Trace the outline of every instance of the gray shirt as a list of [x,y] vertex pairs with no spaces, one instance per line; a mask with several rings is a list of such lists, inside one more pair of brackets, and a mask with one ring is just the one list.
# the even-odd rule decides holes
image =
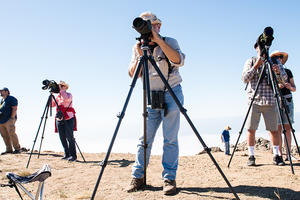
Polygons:
[[[182,79],[179,73],[179,67],[183,66],[184,64],[185,55],[182,53],[178,44],[177,40],[169,37],[165,37],[165,42],[171,47],[179,53],[180,57],[180,63],[178,64],[173,63],[170,61],[171,65],[173,69],[169,74],[168,70],[169,66],[165,55],[162,50],[159,46],[155,47],[152,54],[149,50],[148,52],[148,56],[152,55],[157,65],[172,88],[176,86],[182,82]],[[148,62],[149,72],[150,86],[150,90],[154,90],[156,91],[165,89],[164,83],[163,83],[155,69],[149,61]],[[134,46],[132,50],[132,56],[131,61],[129,67],[130,67],[136,63],[136,61],[140,59],[138,52],[135,45]]]

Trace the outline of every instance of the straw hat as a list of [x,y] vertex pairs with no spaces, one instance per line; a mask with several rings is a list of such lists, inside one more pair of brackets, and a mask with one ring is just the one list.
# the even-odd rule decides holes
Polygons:
[[145,20],[150,20],[151,22],[151,24],[162,24],[161,20],[157,18],[155,14],[149,11],[147,11],[142,13],[141,12],[140,17],[143,18]]
[[69,87],[69,85],[63,81],[61,81],[57,84],[59,85],[67,87],[66,88],[66,91]]
[[228,124],[225,128],[227,130],[231,130],[231,128]]
[[284,52],[281,52],[277,50],[275,51],[273,51],[270,55],[271,59],[273,57],[278,57],[282,58],[282,64],[284,65],[288,59],[288,53]]

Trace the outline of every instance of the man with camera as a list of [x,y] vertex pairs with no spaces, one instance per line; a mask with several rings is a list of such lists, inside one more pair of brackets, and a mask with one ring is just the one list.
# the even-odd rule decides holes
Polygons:
[[[149,72],[150,88],[152,96],[152,106],[147,108],[148,115],[147,122],[147,135],[146,166],[148,165],[152,146],[157,130],[162,122],[164,142],[162,160],[163,170],[162,175],[164,182],[163,190],[164,194],[168,195],[176,193],[176,173],[178,165],[178,157],[179,153],[178,142],[178,135],[180,120],[180,111],[178,107],[156,71],[149,61]],[[182,79],[179,73],[179,67],[183,66],[184,62],[185,56],[181,51],[179,45],[175,39],[168,37],[162,37],[159,35],[161,24],[161,20],[156,17],[157,16],[150,12],[144,12],[139,16],[144,20],[150,20],[152,27],[150,37],[145,39],[150,39],[148,54],[153,56],[156,63],[171,87],[173,91],[181,103],[183,105],[183,96],[181,86]],[[143,188],[144,184],[144,136],[140,137],[137,152],[136,159],[132,169],[132,174],[133,178],[127,190],[129,193]],[[129,67],[129,74],[132,78],[135,73],[142,73],[140,72],[135,72],[140,59],[143,54],[141,46],[145,40],[143,39],[134,45],[131,60]]]
[[[273,92],[271,82],[268,73],[264,72],[262,75],[262,81],[258,83],[259,77],[263,68],[265,58],[265,54],[261,55],[261,47],[257,41],[254,46],[257,52],[257,57],[253,57],[247,60],[244,66],[242,74],[242,78],[243,82],[249,84],[247,88],[248,98],[250,104],[253,97],[257,85],[260,84],[257,90],[257,93],[253,102],[246,125],[246,129],[248,130],[248,134],[247,138],[249,155],[248,166],[255,166],[254,148],[255,146],[255,132],[258,127],[260,119],[261,114],[263,115],[265,123],[266,128],[270,133],[271,140],[273,147],[273,164],[278,165],[284,165],[283,160],[279,153],[279,138],[277,122],[278,120],[278,111],[276,107],[276,99]],[[278,80],[286,82],[287,76],[282,66],[283,65],[273,64],[272,69],[275,73]]]
[[[15,124],[17,117],[17,112],[18,100],[14,97],[10,95],[10,92],[8,88],[4,87],[4,88],[0,90],[0,91],[2,98],[0,106],[0,131],[6,146],[6,151],[0,154],[3,155],[9,153],[13,153],[15,154],[20,153],[20,147],[21,149],[19,142],[18,137],[15,131]],[[15,149],[13,152],[13,148]]]

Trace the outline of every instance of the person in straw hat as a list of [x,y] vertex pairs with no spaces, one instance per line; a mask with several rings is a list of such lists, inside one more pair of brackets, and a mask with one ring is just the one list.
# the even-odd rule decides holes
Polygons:
[[[165,195],[170,195],[176,193],[176,174],[178,166],[178,157],[179,153],[178,140],[178,135],[180,119],[180,111],[178,107],[168,91],[167,92],[164,84],[156,72],[153,66],[149,62],[150,91],[160,91],[164,96],[165,105],[166,109],[154,109],[148,108],[147,127],[147,152],[146,165],[148,165],[152,146],[156,132],[161,122],[162,124],[164,141],[162,161],[163,168],[162,177],[164,181],[163,186],[163,191]],[[181,103],[183,105],[183,95],[181,85],[182,79],[179,73],[179,68],[184,65],[185,56],[181,51],[176,39],[168,37],[161,37],[159,34],[162,23],[161,20],[156,17],[156,15],[150,12],[145,12],[140,15],[140,17],[145,20],[150,20],[152,27],[152,35],[150,36],[149,49],[148,55],[153,55],[157,65],[167,80],[173,91]],[[127,192],[132,192],[140,189],[144,187],[144,138],[143,136],[139,138],[138,148],[135,162],[132,168],[132,179],[131,184],[127,187]],[[141,47],[140,47],[143,40],[140,43],[139,41],[133,46],[132,58],[129,67],[129,74],[132,78],[135,73],[139,59],[143,54]]]
[[[276,107],[276,99],[273,92],[272,88],[270,84],[268,75],[264,75],[261,82],[259,86],[248,116],[245,128],[248,130],[248,134],[247,138],[249,155],[247,166],[256,166],[254,153],[255,141],[255,133],[258,127],[261,115],[262,114],[264,118],[266,129],[269,131],[271,140],[273,147],[273,164],[278,165],[284,165],[284,162],[282,158],[279,153],[279,140],[280,136],[278,133],[278,115]],[[242,81],[248,85],[247,89],[248,101],[248,105],[251,102],[256,89],[257,84],[264,65],[264,60],[265,55],[261,55],[261,49],[256,41],[254,47],[257,52],[257,56],[250,58],[245,62],[244,67],[242,74]],[[277,74],[277,79],[283,82],[287,82],[288,77],[285,71],[282,66],[274,63],[271,69]]]
[[[284,99],[286,105],[288,109],[287,109],[290,122],[294,124],[294,105],[292,96],[292,92],[296,92],[296,88],[292,72],[289,69],[285,68],[284,69],[288,76],[287,82],[285,83],[279,83],[280,92],[282,95]],[[270,57],[273,58],[277,58],[280,63],[280,64],[285,65],[288,59],[288,53],[284,52],[275,51],[271,53]],[[283,123],[286,130],[286,135],[288,143],[288,147],[290,151],[291,149],[291,128],[289,124],[288,120],[284,111],[283,112]],[[282,138],[281,136],[282,132],[282,128],[281,124],[280,117],[278,117],[278,131],[280,136],[279,145],[279,150],[281,157],[282,155]],[[287,156],[286,161],[289,160]],[[283,139],[283,140],[285,144],[285,140]]]
[[221,139],[224,144],[225,150],[226,151],[224,151],[226,155],[230,155],[230,135],[229,130],[231,130],[231,127],[227,125],[223,131],[221,135]]
[[[75,140],[73,132],[77,130],[77,126],[75,113],[76,113],[74,108],[73,107],[72,98],[72,94],[68,92],[67,91],[69,87],[69,85],[63,81],[61,81],[58,83],[60,91],[56,98],[56,100],[60,109],[56,109],[57,112],[55,120],[55,132],[58,132],[64,151],[64,157],[61,159],[67,160],[71,162],[76,161],[77,157],[76,152]],[[52,107],[56,106],[56,104],[52,98]],[[63,120],[63,115],[64,117],[65,120]]]

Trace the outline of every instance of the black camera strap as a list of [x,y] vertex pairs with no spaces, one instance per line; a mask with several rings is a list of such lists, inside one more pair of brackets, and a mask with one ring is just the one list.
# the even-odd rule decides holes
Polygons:
[[[169,79],[169,74],[172,72],[173,68],[173,67],[170,62],[167,56],[165,55],[166,60],[168,64],[168,77]],[[164,42],[166,38],[167,37],[163,37]]]
[[[173,70],[173,67],[170,62],[167,56],[164,54],[165,56],[166,62],[167,60],[168,68],[168,74],[167,81],[169,81],[169,77]],[[162,38],[165,42],[166,37],[162,37]],[[166,86],[165,85],[164,92],[166,90]]]
[[64,114],[66,113],[70,106],[72,102],[72,100],[69,105],[65,111]]
[[72,102],[73,101],[71,101],[68,106],[66,110],[63,112],[59,109],[58,112],[61,112],[63,115],[66,114],[66,113],[70,106]]

